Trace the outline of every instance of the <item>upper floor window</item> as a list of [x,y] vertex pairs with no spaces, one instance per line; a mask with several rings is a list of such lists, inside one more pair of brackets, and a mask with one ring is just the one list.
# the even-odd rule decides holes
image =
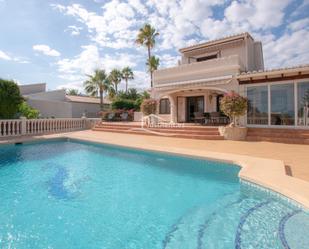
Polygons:
[[162,114],[170,114],[170,102],[168,98],[165,98],[160,100],[160,104],[159,113]]
[[217,54],[213,54],[211,55],[210,55],[198,58],[195,60],[198,62],[209,60],[218,58],[218,55]]

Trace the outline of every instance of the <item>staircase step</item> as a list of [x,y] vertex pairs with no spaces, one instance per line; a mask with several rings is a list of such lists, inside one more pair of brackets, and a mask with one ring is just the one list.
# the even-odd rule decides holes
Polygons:
[[[147,130],[152,131],[164,133],[184,134],[189,135],[189,134],[196,135],[220,135],[218,130],[213,129],[209,130],[200,131],[187,129],[182,129],[174,128],[176,129],[169,128],[171,129],[165,128],[147,128]],[[143,129],[140,127],[119,127],[101,126],[96,126],[95,129],[98,130],[130,130],[137,131]]]
[[260,141],[275,142],[279,143],[296,144],[309,144],[309,139],[303,138],[295,138],[289,137],[291,138],[277,137],[266,136],[256,135],[248,135],[247,137],[247,141]]
[[[218,129],[218,127],[214,126],[194,126],[188,125],[173,127],[169,127],[168,124],[165,126],[163,125],[159,127],[150,127],[148,128],[155,129],[155,128],[162,129],[180,129],[196,131],[207,131],[205,130],[213,131],[217,131]],[[126,128],[140,128],[143,127],[139,124],[135,124],[117,123],[110,123],[102,122],[104,123],[97,124],[96,127],[101,127]]]
[[144,135],[163,136],[173,137],[180,138],[196,139],[213,140],[223,140],[223,137],[219,135],[204,135],[188,134],[182,133],[184,134],[172,133],[161,133],[149,130],[131,130],[125,129],[127,130],[118,129],[98,128],[93,128],[94,131],[114,132],[117,133],[136,134]]

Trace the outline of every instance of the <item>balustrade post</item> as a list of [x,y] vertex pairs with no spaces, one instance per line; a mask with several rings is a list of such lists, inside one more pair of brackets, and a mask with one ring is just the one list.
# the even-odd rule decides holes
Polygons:
[[27,124],[27,118],[25,117],[20,117],[21,121],[21,135],[26,135],[27,131],[26,124],[27,126],[26,122]]

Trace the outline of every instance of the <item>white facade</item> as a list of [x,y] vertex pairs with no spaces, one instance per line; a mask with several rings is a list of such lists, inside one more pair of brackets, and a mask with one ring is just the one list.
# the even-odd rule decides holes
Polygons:
[[[40,84],[20,85],[20,90],[22,94],[25,98],[28,104],[34,108],[39,110],[41,117],[46,118],[79,118],[85,115],[90,118],[94,118],[99,116],[98,114],[100,111],[100,100],[97,98],[78,96],[67,96],[64,89],[51,91],[46,91],[46,86],[45,82]],[[105,104],[107,105],[111,104],[104,99]]]
[[[158,70],[154,72],[154,85],[152,93],[153,97],[160,101],[159,108],[159,114],[164,118],[174,122],[191,122],[195,120],[195,116],[203,114],[212,115],[221,115],[219,102],[224,93],[234,91],[244,96],[249,95],[249,104],[248,117],[244,117],[241,121],[242,124],[247,125],[281,126],[296,127],[301,124],[301,126],[308,126],[307,121],[304,121],[306,109],[305,104],[301,104],[300,94],[302,98],[308,87],[308,97],[309,95],[309,69],[307,66],[288,69],[280,69],[272,71],[264,71],[264,66],[262,46],[261,42],[254,40],[251,35],[247,33],[228,37],[196,45],[186,48],[180,49],[182,58],[180,64],[175,67]],[[267,111],[263,114],[258,114],[260,111],[257,105],[252,113],[252,105],[257,104],[261,106],[263,110],[265,101],[268,103]],[[255,90],[251,87],[264,84],[268,87],[266,100],[264,91]],[[283,83],[288,82],[294,86],[272,87],[274,85]],[[283,105],[292,110],[286,111],[279,106]],[[263,100],[259,99],[255,94],[263,96]],[[299,79],[303,82],[301,86],[298,85]],[[298,113],[302,113],[303,117],[300,117]],[[164,107],[169,104],[169,108]],[[169,100],[168,104],[165,99]]]

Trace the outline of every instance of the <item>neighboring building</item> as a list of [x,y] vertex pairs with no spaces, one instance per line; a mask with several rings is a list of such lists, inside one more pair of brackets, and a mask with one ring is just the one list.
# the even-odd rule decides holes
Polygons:
[[220,111],[219,101],[223,94],[232,90],[249,98],[249,107],[247,116],[240,121],[247,126],[262,126],[309,127],[309,113],[308,109],[309,95],[309,66],[264,71],[263,51],[261,42],[255,41],[249,33],[244,33],[180,49],[182,57],[180,65],[171,68],[161,69],[154,72],[154,81],[153,96],[160,101],[159,112],[161,116],[176,122],[192,122],[196,113],[211,113]]
[[[83,96],[76,96],[66,95],[65,90],[61,89],[61,90],[46,91],[46,83],[38,83],[40,84],[21,85],[19,86],[21,93],[25,98],[28,104],[34,108],[39,110],[42,117],[48,118],[52,117],[59,118],[79,118],[84,115],[87,117],[98,117],[98,113],[100,112],[100,100],[99,98]],[[104,98],[104,105],[105,109],[110,107],[110,102]]]

